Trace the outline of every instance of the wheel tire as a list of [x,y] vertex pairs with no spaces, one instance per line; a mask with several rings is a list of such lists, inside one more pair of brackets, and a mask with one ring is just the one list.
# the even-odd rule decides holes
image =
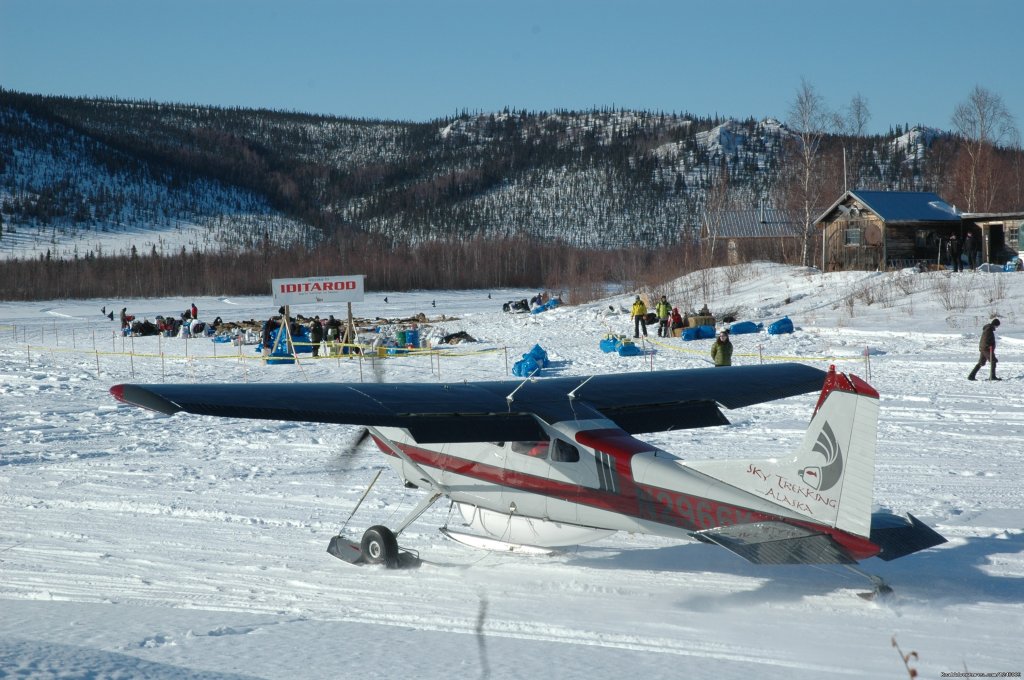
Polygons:
[[393,532],[385,526],[379,525],[368,528],[364,533],[359,547],[364,561],[370,564],[384,564],[386,568],[393,569],[399,567],[399,552],[396,538]]

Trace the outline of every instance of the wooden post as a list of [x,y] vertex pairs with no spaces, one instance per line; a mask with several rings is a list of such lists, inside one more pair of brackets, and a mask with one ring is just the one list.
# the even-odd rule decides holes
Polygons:
[[[285,330],[285,334],[286,344],[285,348],[292,357],[295,358],[296,353],[294,349],[294,343],[290,331],[290,305],[284,305],[284,311],[283,326]],[[279,329],[278,340],[279,342],[281,337]]]
[[356,337],[353,317],[352,302],[347,302],[347,342],[354,345]]

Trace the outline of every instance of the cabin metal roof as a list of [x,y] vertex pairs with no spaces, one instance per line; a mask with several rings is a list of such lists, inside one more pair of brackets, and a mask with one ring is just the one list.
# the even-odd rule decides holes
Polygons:
[[710,229],[717,226],[717,238],[777,238],[798,236],[801,230],[799,221],[786,211],[773,208],[745,210],[725,211],[718,213],[714,220],[705,215],[704,230],[706,236]]
[[933,192],[901,192],[853,190],[846,192],[814,222],[818,224],[827,218],[842,205],[848,205],[852,200],[862,204],[873,212],[886,223],[939,222],[961,222],[961,216],[956,209]]

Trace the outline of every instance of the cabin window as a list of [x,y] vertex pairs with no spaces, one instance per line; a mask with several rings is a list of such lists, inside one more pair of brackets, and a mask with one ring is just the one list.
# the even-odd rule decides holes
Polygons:
[[862,234],[862,230],[859,225],[851,224],[844,229],[844,243],[848,246],[857,246],[861,245]]
[[547,458],[550,445],[550,441],[545,440],[541,441],[522,441],[510,442],[509,447],[512,452],[518,454],[542,459]]
[[580,458],[579,450],[573,445],[560,439],[557,439],[551,455],[551,460],[555,462],[578,462]]

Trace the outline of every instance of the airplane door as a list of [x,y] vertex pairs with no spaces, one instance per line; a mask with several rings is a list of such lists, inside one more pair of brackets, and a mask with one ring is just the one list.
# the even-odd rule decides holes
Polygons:
[[508,442],[505,447],[504,467],[505,483],[502,490],[502,503],[504,510],[525,516],[542,518],[546,517],[546,498],[544,494],[550,465],[548,459],[550,443],[547,439],[540,441],[524,441]]
[[556,438],[551,441],[550,453],[549,480],[552,484],[552,493],[548,498],[547,510],[550,520],[577,523],[581,521],[581,517],[579,504],[590,491],[600,488],[595,459],[591,451],[577,444],[571,443],[560,438]]

